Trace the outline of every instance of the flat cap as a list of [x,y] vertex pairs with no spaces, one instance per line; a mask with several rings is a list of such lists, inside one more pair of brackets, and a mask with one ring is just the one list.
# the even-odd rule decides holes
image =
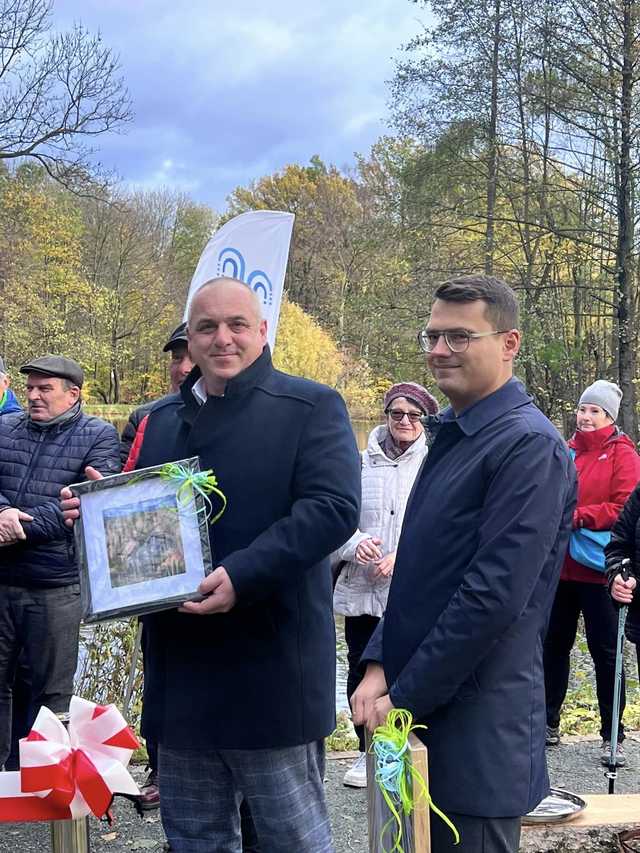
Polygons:
[[174,329],[167,342],[163,348],[163,352],[167,352],[173,349],[177,345],[185,345],[188,343],[187,330],[187,323],[183,322]]
[[21,373],[26,374],[34,372],[47,376],[59,377],[68,380],[78,387],[82,387],[84,378],[83,370],[79,364],[72,359],[63,356],[51,355],[46,355],[30,361],[19,368]]

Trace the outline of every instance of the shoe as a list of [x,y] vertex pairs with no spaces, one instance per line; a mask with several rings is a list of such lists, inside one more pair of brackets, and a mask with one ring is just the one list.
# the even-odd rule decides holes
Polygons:
[[156,770],[151,769],[144,783],[141,787],[139,800],[140,806],[144,811],[156,809],[160,806],[160,795],[158,783],[158,774]]
[[546,729],[546,746],[558,746],[560,743],[560,733],[559,728],[555,727],[547,726]]
[[366,753],[360,752],[358,757],[347,771],[343,779],[343,784],[346,786],[361,788],[365,788],[367,785],[366,760]]
[[[601,757],[600,761],[603,766],[608,766],[611,752],[611,742],[603,739],[601,747]],[[626,759],[622,743],[618,742],[617,746],[615,760],[615,766],[620,767],[624,767],[626,764]]]

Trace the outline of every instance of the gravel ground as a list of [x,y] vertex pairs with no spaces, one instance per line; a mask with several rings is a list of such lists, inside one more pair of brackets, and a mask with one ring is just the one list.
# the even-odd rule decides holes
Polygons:
[[[345,756],[334,756],[327,763],[327,795],[334,832],[336,853],[367,853],[366,795],[364,790],[345,788],[342,784],[342,778],[352,759]],[[116,806],[113,827],[91,820],[91,845],[93,853],[100,850],[104,853],[161,853],[163,835],[157,811],[141,820],[131,805],[123,801]],[[566,740],[561,746],[548,750],[549,771],[553,784],[580,793],[607,793],[607,783],[599,762],[599,740],[576,738]],[[50,850],[49,829],[48,824],[5,824],[0,827],[0,853],[45,853]],[[618,793],[640,792],[640,735],[634,733],[626,742],[627,766],[619,771],[616,787]],[[138,779],[142,778],[142,771],[136,768],[134,772]]]

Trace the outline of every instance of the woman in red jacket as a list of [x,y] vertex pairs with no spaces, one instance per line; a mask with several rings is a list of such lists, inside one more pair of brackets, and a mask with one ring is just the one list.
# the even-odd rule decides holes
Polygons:
[[[547,717],[547,745],[557,745],[560,740],[559,729],[561,708],[568,688],[570,653],[575,640],[579,616],[583,614],[588,647],[594,663],[601,724],[602,749],[601,762],[607,765],[610,747],[617,629],[617,612],[608,594],[606,574],[576,561],[567,553],[551,615],[544,648],[544,659]],[[604,380],[598,380],[585,390],[580,399],[577,412],[577,429],[568,446],[573,450],[578,477],[578,501],[573,520],[574,527],[603,531],[611,530],[624,504],[640,479],[640,459],[633,443],[615,424],[622,394],[618,386]],[[617,763],[621,766],[625,763],[623,751],[619,745]],[[620,717],[625,707],[624,680],[623,676]],[[620,743],[624,738],[624,728],[620,725]]]

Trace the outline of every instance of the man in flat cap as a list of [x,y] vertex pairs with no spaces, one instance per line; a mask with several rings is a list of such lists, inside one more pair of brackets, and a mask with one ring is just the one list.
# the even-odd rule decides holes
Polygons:
[[118,435],[114,427],[81,411],[82,368],[77,362],[61,356],[49,355],[34,359],[19,369],[26,377],[27,411],[1,416],[0,425],[0,767],[5,763],[9,752],[11,717],[11,687],[19,654],[23,649],[32,684],[31,723],[41,704],[56,712],[67,712],[77,660],[80,614],[80,595],[72,536],[64,524],[57,499],[60,488],[85,479],[84,468],[90,464],[106,474],[116,473],[120,467]]

